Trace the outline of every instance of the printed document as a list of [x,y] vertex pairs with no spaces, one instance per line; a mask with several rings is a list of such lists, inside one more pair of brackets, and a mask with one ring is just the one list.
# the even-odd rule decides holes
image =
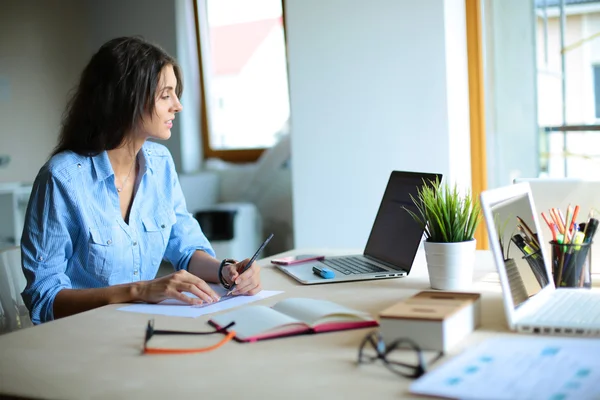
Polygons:
[[557,400],[578,399],[600,399],[600,339],[582,338],[561,338],[514,335],[488,339],[473,349],[467,350],[427,373],[410,385],[410,393],[465,399],[552,399]]
[[[257,294],[252,296],[226,296],[227,290],[217,284],[209,284],[214,291],[222,298],[218,303],[208,303],[200,305],[190,305],[179,300],[175,299],[168,299],[156,304],[135,304],[117,308],[122,311],[183,317],[195,318],[200,316],[225,310],[257,301],[283,293],[283,291],[273,291],[263,290]],[[190,293],[184,292],[188,297],[197,297]]]

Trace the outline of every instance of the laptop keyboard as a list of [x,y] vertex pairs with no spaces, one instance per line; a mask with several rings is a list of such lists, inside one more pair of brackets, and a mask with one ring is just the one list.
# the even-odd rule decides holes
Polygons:
[[387,271],[375,264],[369,262],[361,256],[350,256],[348,257],[326,259],[320,262],[335,270],[346,275],[371,273]]
[[532,319],[536,323],[557,324],[583,325],[592,324],[600,324],[600,310],[598,306],[600,299],[600,295],[596,295],[592,292],[583,288],[581,293],[577,290],[561,292],[562,289],[557,289],[557,292]]

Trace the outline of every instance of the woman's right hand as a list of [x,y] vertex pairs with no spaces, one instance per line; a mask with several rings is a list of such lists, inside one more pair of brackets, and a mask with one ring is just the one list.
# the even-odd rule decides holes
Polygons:
[[[194,305],[206,303],[212,303],[218,301],[220,298],[205,281],[192,274],[185,270],[181,270],[163,277],[148,281],[139,282],[135,286],[138,292],[133,296],[137,300],[149,303],[156,303],[170,298],[177,299],[189,304]],[[191,298],[181,292],[190,292],[199,298]]]

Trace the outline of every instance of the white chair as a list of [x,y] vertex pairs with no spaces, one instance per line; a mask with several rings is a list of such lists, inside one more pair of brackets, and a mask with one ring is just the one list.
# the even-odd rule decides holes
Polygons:
[[0,313],[1,317],[0,322],[0,333],[4,333],[32,326],[28,311],[22,299],[21,294],[26,285],[26,280],[21,268],[21,252],[20,247],[12,247],[0,250],[0,304],[1,308]]

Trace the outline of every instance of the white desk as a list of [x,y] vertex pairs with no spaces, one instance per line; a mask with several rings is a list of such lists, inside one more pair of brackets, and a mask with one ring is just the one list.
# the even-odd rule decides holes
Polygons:
[[[203,398],[281,399],[286,398],[392,399],[410,396],[407,391],[410,380],[398,377],[380,364],[356,366],[358,345],[368,329],[287,338],[247,344],[232,342],[213,352],[189,355],[141,355],[141,351],[148,315],[116,311],[121,305],[112,305],[9,334],[0,337],[0,393],[28,397],[75,399],[95,398],[99,399],[116,398],[130,399]],[[260,304],[271,305],[285,297],[309,297],[327,299],[377,315],[379,311],[400,300],[429,287],[424,256],[420,251],[409,278],[303,286],[273,268],[266,259],[261,261],[264,289],[285,290],[282,295],[262,300]],[[492,335],[507,334],[499,284],[493,280],[493,263],[489,252],[477,252],[474,291],[482,292],[482,326],[454,349],[453,354]],[[206,323],[210,316],[193,319],[155,316],[156,329],[179,329],[198,330],[211,329]],[[215,343],[217,334],[211,336],[179,339],[183,345],[189,339],[199,346]],[[281,254],[324,253],[316,248]],[[159,345],[162,339],[174,341],[161,335],[153,345]],[[344,253],[328,251],[324,254]]]

